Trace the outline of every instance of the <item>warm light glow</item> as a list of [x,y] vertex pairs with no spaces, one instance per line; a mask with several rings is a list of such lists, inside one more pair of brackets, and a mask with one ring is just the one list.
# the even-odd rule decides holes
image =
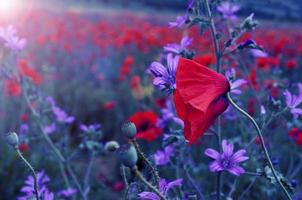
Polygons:
[[3,19],[8,19],[14,17],[22,12],[22,6],[24,6],[25,1],[23,0],[0,0],[0,18]]

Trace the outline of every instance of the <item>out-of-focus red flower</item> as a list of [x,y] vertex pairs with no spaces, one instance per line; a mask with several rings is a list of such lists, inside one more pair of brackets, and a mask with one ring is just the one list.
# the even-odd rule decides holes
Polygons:
[[116,102],[114,101],[108,101],[110,102],[106,102],[103,106],[103,108],[107,110],[111,110],[111,109],[115,108],[116,104]]
[[132,89],[137,88],[140,84],[141,78],[137,75],[136,75],[132,77],[131,80],[130,85]]
[[297,66],[297,61],[293,59],[289,59],[291,60],[287,60],[285,64],[285,67],[288,69],[295,69]]
[[194,61],[198,62],[200,64],[205,66],[209,66],[215,63],[216,61],[215,57],[214,55],[209,53],[209,54],[200,55],[195,57],[194,56]]
[[130,73],[132,65],[133,65],[134,61],[134,60],[133,56],[129,55],[130,56],[127,56],[124,60],[122,65],[120,69],[120,79],[122,80]]
[[269,70],[274,67],[278,66],[280,63],[279,59],[275,57],[260,57],[262,58],[258,58],[256,59],[256,63],[258,67],[258,68],[262,69]]
[[166,105],[166,98],[158,98],[158,100],[157,98],[155,102],[156,104],[159,108],[164,108]]
[[297,137],[301,132],[302,134],[302,130],[296,127],[293,128],[292,127],[288,133],[289,137],[293,139],[293,138]]
[[113,190],[118,191],[118,192],[123,190],[125,188],[125,184],[121,181],[119,181],[115,183],[114,184],[112,187]]
[[301,146],[302,146],[302,129],[295,127],[293,129],[292,127],[288,133],[289,137],[295,141],[296,143],[297,144]]
[[254,116],[252,115],[255,115],[255,113],[256,99],[254,98],[250,99],[249,99],[247,103],[247,111],[250,115]]
[[23,114],[20,116],[20,120],[23,122],[27,122],[29,119],[29,115],[27,114]]
[[21,143],[19,146],[20,151],[22,152],[26,152],[30,150],[30,148],[28,144],[26,143]]
[[141,139],[148,141],[152,141],[156,139],[162,132],[162,130],[156,125],[158,118],[157,114],[152,111],[139,111],[141,112],[137,112],[131,116],[128,120],[132,122],[136,125],[137,131],[136,138]]
[[259,87],[257,80],[257,76],[256,69],[251,69],[249,73],[249,80],[251,84],[256,90],[260,88]]
[[18,82],[14,80],[10,79],[8,79],[4,81],[4,89],[5,95],[10,96],[20,96],[21,92],[21,88]]
[[21,75],[31,78],[33,83],[37,85],[40,85],[42,83],[43,79],[41,75],[33,68],[28,65],[28,61],[23,59],[19,61],[18,66],[19,70],[21,74]]
[[185,125],[184,132],[184,136],[189,142],[191,144],[195,143],[214,122],[217,117],[226,110],[228,103],[224,96],[230,90],[230,86],[226,78],[222,75],[192,60],[181,58],[179,61],[176,77],[176,84],[177,88],[174,94],[174,100],[178,116],[183,120]]

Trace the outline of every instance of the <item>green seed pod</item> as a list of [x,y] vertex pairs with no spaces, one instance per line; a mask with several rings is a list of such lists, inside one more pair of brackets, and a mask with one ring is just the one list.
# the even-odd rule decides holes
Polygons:
[[131,168],[135,166],[138,160],[138,156],[136,150],[134,146],[129,144],[125,144],[127,145],[123,145],[117,150],[118,154],[118,157],[123,164],[127,167]]
[[123,134],[129,138],[133,138],[136,135],[137,131],[135,124],[132,122],[127,122],[123,123],[123,124],[121,128]]
[[105,146],[105,150],[109,152],[114,152],[120,147],[118,142],[114,141],[110,141],[106,143]]
[[17,149],[19,145],[19,139],[18,135],[14,132],[9,132],[5,134],[5,139],[8,144]]

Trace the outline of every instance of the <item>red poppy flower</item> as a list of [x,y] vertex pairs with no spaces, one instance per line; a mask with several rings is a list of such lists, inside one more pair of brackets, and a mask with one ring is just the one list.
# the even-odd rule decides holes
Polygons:
[[157,114],[151,111],[139,111],[141,112],[137,112],[129,118],[129,121],[133,122],[136,126],[137,130],[136,138],[141,139],[148,141],[152,141],[156,139],[161,133],[162,132],[160,128],[156,125],[158,118]]
[[18,66],[20,73],[24,76],[26,76],[32,79],[32,82],[37,85],[40,85],[42,83],[43,79],[41,75],[33,68],[29,66],[27,60],[20,60],[18,64]]
[[107,110],[111,110],[111,109],[115,108],[116,104],[116,102],[114,101],[108,101],[110,102],[106,102],[103,106],[103,108]]
[[20,96],[21,92],[21,88],[18,82],[14,80],[8,79],[4,81],[4,91],[7,96]]
[[203,55],[197,56],[193,59],[200,64],[205,66],[209,66],[215,63],[216,61],[215,56],[212,54],[205,54]]
[[28,144],[26,143],[21,143],[19,146],[20,151],[22,152],[26,152],[30,150],[30,148]]
[[230,90],[230,86],[226,78],[222,75],[192,60],[181,58],[179,61],[176,77],[176,84],[177,88],[174,94],[174,100],[178,116],[184,121],[185,125],[184,136],[189,142],[191,144],[195,143],[199,137],[203,135],[206,130],[212,125],[217,117],[226,110],[228,104],[224,96]]

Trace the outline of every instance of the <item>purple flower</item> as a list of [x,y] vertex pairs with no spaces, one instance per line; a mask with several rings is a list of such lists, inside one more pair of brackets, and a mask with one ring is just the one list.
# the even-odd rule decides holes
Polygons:
[[[50,178],[46,175],[44,171],[42,171],[37,173],[37,178],[38,192],[40,197],[44,197],[44,200],[54,200],[54,194],[48,190],[47,186],[46,188],[46,182],[47,184],[50,180]],[[21,188],[21,192],[24,193],[22,197],[18,197],[17,200],[27,200],[34,196],[34,178],[30,175],[25,182],[25,185]]]
[[53,123],[49,125],[44,127],[43,130],[46,134],[50,134],[56,131],[56,125],[57,124]]
[[232,107],[234,106],[228,106],[228,107],[224,113],[223,113],[225,118],[231,121],[232,121],[236,120],[238,116],[237,111]]
[[166,100],[165,105],[166,103],[166,107],[162,109],[161,110],[161,114],[162,114],[160,119],[159,119],[157,123],[158,127],[159,127],[163,128],[167,126],[171,121],[177,124],[181,127],[183,128],[184,127],[184,123],[180,118],[176,117],[174,108],[173,107],[171,100]]
[[[159,189],[161,193],[164,196],[166,196],[169,190],[177,186],[181,186],[182,184],[183,179],[176,179],[176,180],[171,182],[167,182],[165,179],[161,179],[159,183]],[[140,199],[153,200],[160,200],[160,197],[156,194],[152,192],[142,192],[138,194],[138,195]]]
[[229,69],[231,70],[226,71],[225,75],[227,79],[228,79],[230,84],[231,90],[230,92],[234,94],[240,95],[242,93],[240,89],[239,88],[243,85],[247,84],[248,82],[247,80],[243,79],[234,80],[234,79],[236,72],[234,68]]
[[264,58],[262,57],[268,57],[268,54],[265,52],[261,50],[257,49],[252,49],[250,50],[253,56],[257,58],[262,58],[260,57]]
[[98,130],[100,127],[101,129],[101,125],[96,123],[96,124],[87,125],[83,124],[80,125],[80,130],[84,132],[94,132]]
[[161,63],[157,62],[155,62],[151,63],[150,67],[148,70],[148,72],[152,74],[154,77],[153,83],[154,85],[159,87],[162,90],[167,90],[169,94],[170,93],[175,89],[176,89],[176,85],[175,81],[176,71],[178,64],[179,57],[177,56],[176,56],[173,58],[172,54],[168,54],[167,57],[167,68],[162,65]]
[[168,44],[164,47],[164,51],[170,53],[181,54],[185,49],[186,51],[186,47],[192,44],[192,38],[188,37],[189,36],[184,36],[181,40],[180,44],[172,43],[174,44]]
[[4,41],[4,46],[12,50],[21,50],[25,47],[26,43],[26,39],[23,38],[21,39],[16,36],[16,30],[11,26],[9,26],[5,28],[0,28],[0,39]]
[[222,14],[225,19],[229,19],[231,21],[235,22],[238,18],[235,14],[238,10],[239,12],[240,6],[236,4],[232,4],[228,2],[224,2],[222,3],[221,4],[221,5],[217,7],[217,10]]
[[65,111],[60,108],[56,106],[54,106],[53,105],[52,110],[57,119],[57,121],[62,122],[68,124],[70,124],[74,122],[75,118],[73,116],[69,116]]
[[264,106],[262,104],[260,107],[260,111],[261,115],[265,115],[266,114],[266,110]]
[[24,134],[28,132],[29,128],[28,124],[21,124],[19,131],[20,136],[21,135]]
[[58,122],[67,123],[65,124],[70,124],[74,122],[75,118],[73,116],[69,116],[65,111],[60,108],[61,107],[56,106],[56,104],[53,98],[51,97],[47,97],[46,100],[51,106],[53,114],[55,115]]
[[176,27],[179,28],[184,25],[187,19],[187,15],[183,15],[185,16],[178,16],[176,17],[176,21],[174,22],[169,22],[169,27],[172,28]]
[[189,0],[187,8],[187,10],[189,10],[193,8],[195,0]]
[[165,146],[164,150],[160,150],[156,151],[156,153],[154,155],[155,164],[158,165],[165,165],[170,162],[170,157],[173,155],[174,151],[173,147],[170,145],[166,147]]
[[215,160],[209,165],[209,170],[212,172],[216,172],[225,171],[225,170],[237,176],[239,176],[245,172],[243,168],[239,166],[239,162],[240,163],[247,160],[248,158],[246,155],[245,157],[246,151],[242,149],[234,153],[233,154],[234,145],[229,143],[225,140],[223,140],[222,143],[222,147],[223,151],[221,154],[215,150],[210,148],[206,149],[205,151],[205,155]]
[[73,188],[67,188],[67,189],[59,191],[57,194],[61,197],[66,197],[64,198],[70,197],[76,194],[77,192],[77,190]]
[[294,118],[296,119],[300,116],[298,115],[302,115],[302,110],[301,108],[297,108],[302,102],[302,83],[298,83],[299,94],[297,95],[292,95],[287,89],[284,93],[285,98],[286,100],[286,104],[287,106],[290,110]]

